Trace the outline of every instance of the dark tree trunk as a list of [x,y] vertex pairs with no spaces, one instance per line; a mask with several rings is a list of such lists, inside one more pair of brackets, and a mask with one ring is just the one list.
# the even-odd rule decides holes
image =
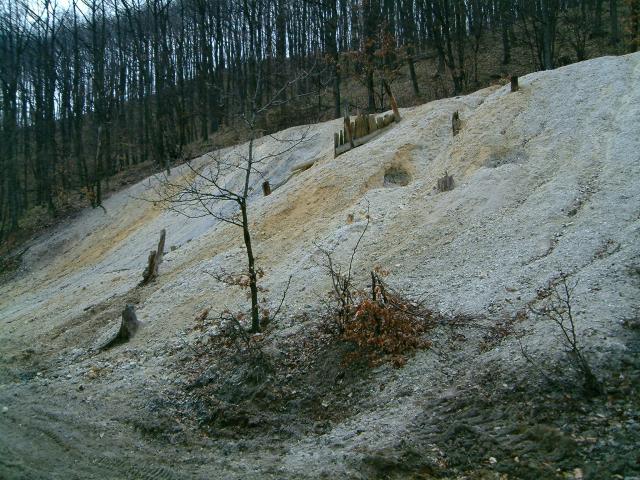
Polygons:
[[617,0],[610,0],[610,39],[612,44],[617,45],[620,41],[619,29],[618,10],[618,4]]
[[502,63],[505,65],[511,63],[511,47],[509,35],[509,31],[511,23],[511,15],[510,4],[509,0],[500,0],[501,35],[502,35],[503,54]]

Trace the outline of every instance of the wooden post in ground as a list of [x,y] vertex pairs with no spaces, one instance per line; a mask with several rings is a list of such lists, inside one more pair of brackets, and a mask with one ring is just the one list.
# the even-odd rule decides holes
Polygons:
[[351,123],[350,119],[348,115],[347,114],[344,118],[345,132],[351,148],[356,148],[355,147],[352,128],[351,127]]
[[399,122],[401,119],[396,100],[394,95],[393,94],[387,81],[383,79],[383,85],[386,92],[390,99],[390,101],[392,108],[395,122]]
[[372,281],[371,290],[372,299],[375,303],[377,300],[377,277],[374,271],[371,271],[371,279]]
[[369,128],[369,132],[371,133],[375,131],[376,131],[377,127],[376,120],[374,115],[370,114],[368,117]]
[[518,76],[516,75],[512,75],[510,81],[511,79],[511,92],[517,92],[519,89]]
[[362,115],[358,115],[356,118],[356,126],[357,124],[356,131],[356,138],[360,138],[366,135],[365,131],[364,130],[364,124]]

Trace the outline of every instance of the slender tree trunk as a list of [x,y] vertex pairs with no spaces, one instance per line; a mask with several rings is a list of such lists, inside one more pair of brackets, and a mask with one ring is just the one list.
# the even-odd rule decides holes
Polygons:
[[420,91],[416,73],[415,68],[413,56],[412,57],[411,52],[407,57],[407,61],[409,69],[410,76],[413,90],[416,97],[420,97]]
[[378,16],[380,8],[379,0],[368,0],[363,4],[364,12],[364,50],[366,61],[366,81],[368,104],[368,111],[373,114],[376,110],[374,84],[375,57],[377,30],[379,27],[379,20]]
[[595,0],[595,7],[594,20],[593,33],[596,37],[602,34],[602,12],[603,0]]
[[610,20],[611,30],[610,35],[612,45],[617,45],[620,41],[619,29],[618,10],[618,4],[617,0],[610,0]]
[[549,70],[553,69],[552,48],[553,39],[552,36],[552,24],[551,13],[549,3],[553,0],[542,0],[541,3],[542,31],[542,52],[543,66],[544,70]]
[[511,20],[510,1],[508,0],[500,0],[500,6],[501,28],[503,50],[503,54],[502,63],[505,65],[511,63],[511,48],[509,34],[509,29]]
[[247,166],[245,176],[244,190],[239,202],[241,213],[243,236],[248,263],[249,284],[251,299],[251,331],[256,332],[260,332],[257,278],[257,274],[255,266],[255,260],[253,252],[252,240],[249,228],[249,221],[247,211],[247,204],[249,192],[249,184],[253,166],[253,149],[255,121],[255,113],[250,123],[250,137],[248,149],[248,153]]
[[407,52],[406,58],[413,90],[415,96],[419,97],[420,93],[414,62],[415,45],[417,40],[416,27],[413,10],[413,2],[410,0],[404,0],[400,9],[402,22],[405,28],[406,54]]
[[251,331],[256,332],[260,332],[259,309],[258,300],[257,277],[255,266],[255,260],[253,252],[252,241],[249,228],[246,199],[241,202],[240,206],[242,218],[243,234],[248,263],[249,284],[251,299]]

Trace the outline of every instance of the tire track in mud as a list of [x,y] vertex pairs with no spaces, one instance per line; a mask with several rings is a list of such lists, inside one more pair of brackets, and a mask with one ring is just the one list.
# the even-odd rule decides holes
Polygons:
[[[15,405],[0,418],[7,421],[7,425],[0,424],[0,478],[5,479],[94,478],[99,479],[156,480],[185,480],[196,478],[177,471],[173,468],[158,464],[158,457],[166,458],[166,452],[160,453],[143,451],[133,457],[125,453],[136,439],[127,437],[116,443],[105,440],[103,444],[97,444],[100,440],[90,433],[92,427],[79,425],[77,418],[58,412],[28,405]],[[103,456],[98,457],[97,451]]]
[[170,468],[138,460],[127,458],[118,458],[105,457],[98,459],[95,463],[96,466],[104,467],[114,471],[114,473],[124,474],[126,479],[135,480],[186,480],[193,477],[180,474]]

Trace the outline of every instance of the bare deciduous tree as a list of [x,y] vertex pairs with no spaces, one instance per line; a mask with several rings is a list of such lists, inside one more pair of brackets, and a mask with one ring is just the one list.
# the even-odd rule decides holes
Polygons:
[[268,162],[293,150],[309,139],[309,128],[303,129],[299,135],[287,138],[269,134],[269,137],[283,146],[275,152],[256,156],[255,145],[259,132],[258,123],[260,118],[271,108],[281,104],[282,94],[294,83],[299,81],[308,74],[305,72],[287,83],[274,93],[273,97],[260,106],[258,102],[262,85],[262,74],[259,73],[255,91],[248,111],[241,116],[249,132],[249,141],[243,146],[224,156],[217,152],[208,155],[209,163],[201,167],[197,167],[191,162],[186,162],[191,175],[185,180],[176,182],[165,174],[154,189],[156,196],[155,201],[159,201],[171,210],[191,218],[211,216],[222,222],[233,225],[242,229],[245,252],[247,257],[246,284],[250,290],[251,306],[251,331],[257,332],[261,331],[258,297],[259,290],[258,283],[260,270],[256,266],[253,240],[250,228],[250,199],[254,191],[259,193]]
[[[243,120],[236,113],[241,110],[250,122],[253,93],[260,107],[275,97],[280,108],[261,119],[260,126],[270,133],[293,125],[342,116],[343,105],[371,111],[384,108],[384,90],[377,77],[391,82],[404,76],[399,67],[405,60],[414,96],[424,95],[434,99],[467,90],[471,85],[487,83],[488,52],[483,50],[499,34],[502,39],[501,60],[507,65],[514,56],[525,69],[550,68],[602,52],[620,53],[622,40],[634,52],[640,43],[640,1],[634,0],[227,0],[0,0],[0,172],[0,241],[26,226],[26,216],[52,215],[86,200],[98,208],[115,175],[126,169],[152,166],[167,170],[183,158],[208,149],[213,134],[237,131]],[[279,85],[305,71],[321,57],[327,66],[275,95]],[[429,85],[424,69],[413,64],[432,57],[438,58],[438,74]],[[354,90],[352,79],[363,79],[361,94]],[[523,46],[531,51],[531,58],[523,63]],[[446,69],[450,78],[446,83],[440,74]],[[236,140],[247,139],[243,130]]]
[[[582,379],[584,391],[587,395],[592,396],[603,392],[602,386],[592,369],[579,337],[574,309],[574,292],[578,282],[570,283],[568,273],[561,272],[558,278],[550,282],[539,294],[542,299],[542,304],[539,308],[529,307],[532,313],[555,324],[559,329],[562,343],[568,359],[568,364],[571,369],[575,370]],[[525,358],[537,368],[548,380],[553,380],[553,377],[536,364],[520,342],[521,350]]]

